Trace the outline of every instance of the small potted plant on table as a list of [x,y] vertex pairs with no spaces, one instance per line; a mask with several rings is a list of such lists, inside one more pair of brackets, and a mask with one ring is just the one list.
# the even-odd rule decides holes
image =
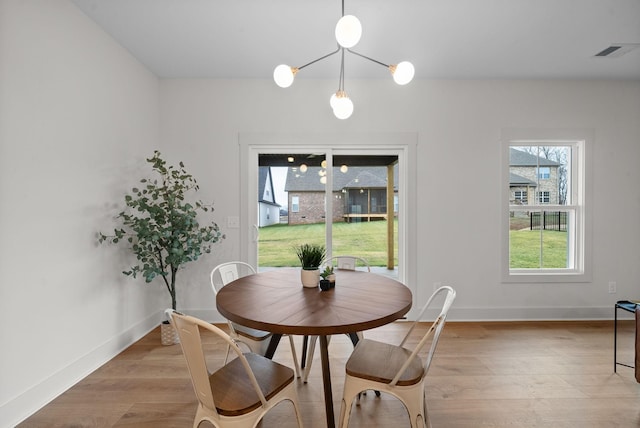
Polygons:
[[296,253],[301,263],[301,282],[304,287],[313,288],[318,286],[319,278],[319,267],[324,259],[326,252],[324,245],[314,244],[300,244],[296,249]]
[[335,275],[333,270],[333,266],[329,265],[325,267],[324,271],[320,273],[322,280],[320,280],[320,288],[325,291],[331,288],[335,287]]

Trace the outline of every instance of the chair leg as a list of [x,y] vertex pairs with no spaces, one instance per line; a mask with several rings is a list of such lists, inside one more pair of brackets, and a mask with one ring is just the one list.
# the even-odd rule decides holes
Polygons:
[[297,355],[294,343],[293,336],[289,334],[289,338],[291,349],[294,365],[295,375],[296,373],[296,378],[300,378],[302,373],[301,370],[300,365],[297,358]]
[[424,391],[422,391],[420,395],[410,394],[403,394],[404,396],[401,401],[403,402],[409,414],[410,422],[412,428],[425,428],[427,426],[426,403],[424,396]]
[[228,364],[227,363],[230,350],[230,346],[228,343],[227,346],[224,362],[224,365]]
[[297,400],[289,400],[292,402],[296,416],[297,421],[298,425],[299,428],[303,428],[302,414],[298,404]]
[[432,428],[432,425],[431,425],[428,411],[427,406],[426,397],[423,396],[424,409],[423,412],[424,416],[425,424],[427,428]]
[[339,428],[344,428],[348,427],[349,420],[353,402],[353,397],[347,397],[343,396],[341,403],[341,407],[338,425]]
[[302,377],[303,383],[307,383],[308,378],[311,367],[314,354],[315,350],[315,346],[318,338],[317,336],[309,336],[309,346],[307,352],[307,358],[305,363],[303,375]]

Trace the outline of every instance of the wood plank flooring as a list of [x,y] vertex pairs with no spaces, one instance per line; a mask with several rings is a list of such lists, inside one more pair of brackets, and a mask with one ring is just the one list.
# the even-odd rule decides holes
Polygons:
[[[640,384],[636,383],[632,369],[620,366],[613,373],[613,321],[583,321],[577,322],[502,322],[446,323],[428,378],[427,402],[432,427],[545,427],[561,428],[640,427]],[[146,336],[22,423],[19,428],[86,427],[192,427],[196,402],[180,346],[161,346],[158,328]],[[350,427],[409,427],[409,421],[404,407],[394,398],[387,395],[377,398],[370,392],[352,412]],[[325,420],[319,355],[317,351],[308,384],[297,381],[305,428],[325,427]],[[335,412],[339,415],[345,363],[353,347],[346,336],[334,336],[329,347],[331,363]],[[292,405],[283,403],[267,414],[259,426],[285,428],[296,426]],[[632,364],[634,327],[631,320],[619,323],[618,360]],[[398,322],[364,333],[368,338],[397,343],[408,327],[408,323]],[[222,365],[225,348],[216,338],[204,336],[212,365]],[[289,346],[280,346],[274,360],[288,364],[292,362]],[[414,333],[414,344],[423,333],[423,329]],[[297,349],[301,351],[301,338],[297,338]],[[211,427],[204,422],[200,427]]]

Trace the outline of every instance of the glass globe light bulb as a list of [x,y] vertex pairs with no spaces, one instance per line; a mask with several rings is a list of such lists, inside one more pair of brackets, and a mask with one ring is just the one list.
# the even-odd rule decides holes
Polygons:
[[349,98],[345,96],[346,97],[339,97],[337,100],[333,109],[334,115],[339,119],[343,120],[348,118],[352,115],[354,107],[353,102]]
[[331,109],[335,109],[335,106],[338,99],[338,92],[332,94],[330,98],[330,106],[333,108]]
[[344,48],[350,48],[356,45],[360,40],[362,33],[362,27],[358,18],[352,15],[344,15],[338,22],[335,29],[335,34],[337,42]]
[[407,61],[403,61],[398,64],[392,68],[392,72],[393,78],[396,83],[400,85],[404,85],[410,82],[413,78],[415,73],[415,69],[412,63]]
[[307,165],[305,164],[301,164],[300,167],[300,171],[304,173],[307,171]]
[[285,64],[281,64],[276,67],[273,75],[275,83],[280,87],[285,88],[290,87],[294,80],[295,73],[293,68]]
[[340,171],[343,173],[346,173],[348,170],[348,166],[345,164],[344,164],[340,167]]

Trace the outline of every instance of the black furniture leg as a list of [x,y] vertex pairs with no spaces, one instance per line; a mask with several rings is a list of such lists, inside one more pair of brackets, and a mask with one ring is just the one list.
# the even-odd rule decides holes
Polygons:
[[267,358],[272,359],[278,346],[280,340],[282,336],[281,334],[272,334],[269,345],[264,356]]
[[325,405],[327,424],[327,428],[335,428],[335,418],[334,414],[332,393],[330,372],[328,350],[328,345],[327,336],[323,335],[319,336],[320,343],[320,347],[322,370],[324,390]]
[[301,360],[301,369],[305,369],[307,355],[308,345],[309,336],[304,334],[303,339],[303,344]]
[[617,371],[617,320],[618,306],[617,303],[614,307],[614,373],[618,372]]

